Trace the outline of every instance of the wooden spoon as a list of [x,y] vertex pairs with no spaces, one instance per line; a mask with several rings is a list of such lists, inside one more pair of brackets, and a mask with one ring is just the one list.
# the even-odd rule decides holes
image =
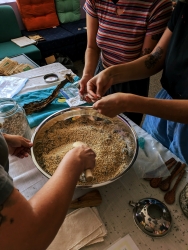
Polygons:
[[93,190],[76,199],[72,201],[69,207],[70,208],[79,208],[88,207],[97,206],[101,204],[102,200],[102,198],[99,191],[97,190]]
[[174,169],[173,170],[170,176],[169,175],[166,179],[162,180],[160,184],[159,185],[159,186],[162,191],[166,191],[169,190],[172,180],[176,177],[185,166],[182,164],[180,163],[182,162],[178,162]]
[[[157,188],[161,182],[162,181],[162,177],[158,178],[152,178],[150,181],[150,186],[153,188]],[[168,170],[169,170],[178,162],[174,159],[172,158],[169,160],[173,159],[170,163],[169,165],[168,161],[164,164],[169,166],[167,166]]]
[[177,187],[182,178],[185,173],[185,172],[184,168],[180,173],[178,178],[175,183],[172,189],[165,194],[164,199],[167,204],[173,204],[175,201],[175,195]]

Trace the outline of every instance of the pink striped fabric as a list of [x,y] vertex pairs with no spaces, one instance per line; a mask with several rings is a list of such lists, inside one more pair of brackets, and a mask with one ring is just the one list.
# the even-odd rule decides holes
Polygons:
[[[86,0],[84,7],[85,12],[94,18],[98,18],[99,27],[96,39],[98,47],[101,49],[102,60],[105,67],[131,61],[137,59],[140,55],[145,36],[161,34],[164,30],[170,17],[172,10],[172,4],[171,0],[148,0],[144,1],[132,0],[128,1],[124,0],[119,0],[116,5],[110,0]],[[123,14],[119,15],[117,13],[117,8],[123,9]]]

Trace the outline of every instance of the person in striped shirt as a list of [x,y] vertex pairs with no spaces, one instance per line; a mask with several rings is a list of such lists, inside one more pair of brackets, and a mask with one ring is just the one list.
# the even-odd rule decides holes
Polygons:
[[[188,165],[188,76],[188,0],[179,0],[172,14],[171,18],[163,35],[158,43],[151,53],[135,60],[133,62],[112,66],[104,70],[87,82],[87,93],[89,99],[96,100],[92,107],[104,115],[112,117],[122,112],[128,111],[146,114],[142,127],[148,133],[179,158]],[[98,100],[107,90],[110,86],[121,81],[127,81],[145,78],[153,75],[161,70],[163,70],[162,76],[160,81],[162,86],[161,90],[157,94],[154,98],[144,97],[131,94],[117,93],[104,97],[100,100]]]
[[[172,12],[172,4],[171,0],[118,0],[86,0],[84,7],[86,12],[87,26],[87,47],[85,55],[85,66],[83,71],[83,75],[80,81],[80,94],[85,100],[89,102],[86,93],[86,84],[92,77],[104,69],[114,65],[130,62],[142,56],[151,52],[157,43],[165,29]],[[143,96],[148,96],[149,84],[149,78],[117,84],[111,87],[105,94],[110,94],[118,92],[131,93]],[[142,119],[142,114],[136,113],[125,113],[129,118],[139,125]]]

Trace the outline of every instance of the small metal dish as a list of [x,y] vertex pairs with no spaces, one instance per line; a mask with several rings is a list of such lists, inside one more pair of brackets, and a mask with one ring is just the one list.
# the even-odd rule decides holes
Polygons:
[[45,82],[49,83],[58,81],[59,80],[58,75],[57,75],[53,73],[45,75],[44,74],[44,78]]
[[169,231],[171,227],[172,220],[170,212],[165,204],[158,200],[153,198],[145,198],[143,199],[142,199],[136,203],[130,201],[129,204],[130,205],[134,207],[133,212],[133,217],[135,222],[139,229],[143,231],[146,234],[153,237],[161,237],[166,235]]

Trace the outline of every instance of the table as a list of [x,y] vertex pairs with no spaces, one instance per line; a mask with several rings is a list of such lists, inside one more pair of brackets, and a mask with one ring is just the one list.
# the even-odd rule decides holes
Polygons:
[[[108,234],[104,242],[95,244],[82,249],[87,250],[103,250],[110,246],[115,241],[119,238],[129,234],[140,250],[159,250],[163,249],[168,250],[184,250],[188,249],[188,219],[183,214],[179,206],[179,194],[187,182],[187,177],[185,176],[178,187],[176,198],[176,202],[172,205],[166,204],[172,215],[172,227],[170,232],[165,237],[159,238],[153,238],[146,235],[138,229],[134,222],[133,217],[132,208],[129,204],[130,200],[137,202],[141,199],[150,197],[155,198],[165,203],[164,200],[164,193],[158,189],[151,188],[148,182],[138,177],[134,170],[137,160],[135,163],[126,174],[115,182],[99,188],[98,189],[102,197],[102,204],[98,208],[99,213],[107,229]],[[31,157],[26,158],[21,160],[11,155],[10,160],[10,174],[13,178],[15,185],[28,200],[30,198],[49,180],[39,172],[32,161]],[[48,65],[43,67],[19,74],[20,77],[25,76],[30,73],[31,77],[22,92],[31,91],[31,85],[35,90],[35,87],[41,88],[45,87],[44,82],[40,79],[47,69],[49,72],[50,65]],[[168,160],[169,158],[173,157],[177,160],[180,160],[153,138],[156,147],[159,151],[164,161]],[[131,125],[135,130],[138,136],[145,138],[145,140],[151,139],[151,136],[130,120],[126,118]],[[51,67],[50,73],[58,73],[63,71],[67,72],[66,68],[61,65],[54,63]],[[74,199],[88,192],[89,190],[82,189],[84,190],[76,189],[73,198]],[[34,86],[34,82],[37,81],[39,86]]]

